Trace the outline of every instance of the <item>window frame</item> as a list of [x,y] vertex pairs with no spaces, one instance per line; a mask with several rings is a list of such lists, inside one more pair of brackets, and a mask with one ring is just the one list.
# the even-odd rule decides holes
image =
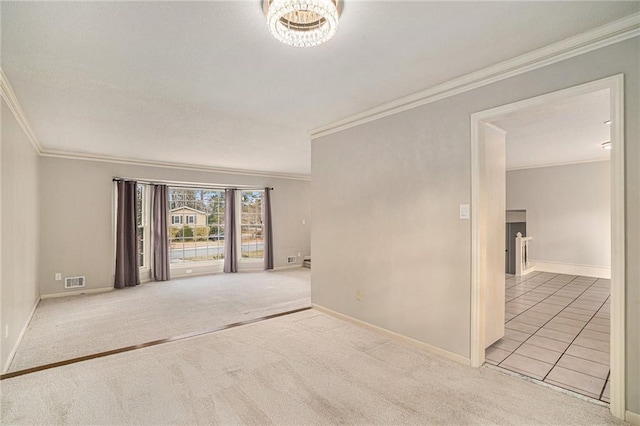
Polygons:
[[138,239],[140,230],[141,228],[143,233],[142,244],[142,254],[138,249],[138,260],[142,256],[142,261],[139,266],[140,271],[146,271],[151,269],[150,261],[151,245],[150,222],[150,211],[151,213],[150,204],[151,202],[149,185],[137,183],[136,192],[139,186],[142,188],[142,197],[140,217],[142,222],[140,225],[136,223],[136,239]]
[[[245,264],[262,264],[264,261],[264,195],[264,189],[257,189],[255,190],[238,190],[240,196],[237,197],[236,208],[237,215],[236,219],[236,233],[237,235],[236,242],[238,249],[238,262]],[[242,257],[242,231],[243,225],[242,221],[243,217],[242,204],[242,194],[247,193],[260,193],[260,202],[261,206],[260,219],[260,224],[263,235],[263,253],[262,257]]]
[[[211,224],[209,224],[209,217],[216,214],[225,213],[224,204],[224,190],[218,188],[196,187],[174,186],[168,185],[169,196],[167,208],[171,210],[171,202],[184,202],[183,206],[174,207],[174,209],[179,209],[184,206],[186,211],[192,208],[186,203],[184,199],[178,198],[174,200],[171,199],[172,191],[198,191],[218,193],[220,198],[214,205],[210,205],[216,210],[204,211],[205,217],[205,224],[197,224],[197,213],[190,213],[184,212],[180,215],[181,219],[181,223],[170,223],[167,227],[176,226],[188,227],[192,229],[195,236],[196,229],[202,226],[206,226],[210,229],[212,226],[221,227],[224,234],[224,221]],[[180,270],[193,268],[222,267],[224,259],[186,260],[182,257],[174,261],[170,256],[170,269],[180,271]],[[216,239],[210,239],[210,233],[208,233],[206,238],[207,248],[217,250],[219,254],[224,255],[225,251],[224,246],[226,240]],[[169,231],[169,245],[177,242],[182,244],[182,250],[184,250],[185,238],[172,239]],[[194,221],[189,223],[189,217]],[[222,210],[220,211],[220,205],[222,205]],[[194,242],[198,242],[194,237]],[[198,248],[197,243],[195,248]]]

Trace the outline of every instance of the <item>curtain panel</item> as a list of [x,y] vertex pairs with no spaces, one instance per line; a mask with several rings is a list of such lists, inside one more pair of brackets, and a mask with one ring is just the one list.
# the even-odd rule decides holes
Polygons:
[[236,191],[235,189],[225,189],[225,243],[224,272],[230,273],[234,273],[238,271],[238,256],[236,240],[236,203],[235,199]]
[[119,180],[117,183],[117,220],[116,243],[116,265],[114,287],[119,288],[132,287],[140,284],[138,250],[137,221],[136,182]]
[[168,227],[168,187],[165,185],[154,185],[152,217],[153,241],[153,276],[156,281],[165,281],[170,279],[170,263],[169,250]]

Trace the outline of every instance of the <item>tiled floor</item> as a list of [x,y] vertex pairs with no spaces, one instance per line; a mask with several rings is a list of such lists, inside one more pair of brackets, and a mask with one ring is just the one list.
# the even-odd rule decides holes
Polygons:
[[506,313],[505,336],[486,350],[486,362],[609,403],[609,362],[610,280],[541,272],[535,272],[522,277],[506,276]]

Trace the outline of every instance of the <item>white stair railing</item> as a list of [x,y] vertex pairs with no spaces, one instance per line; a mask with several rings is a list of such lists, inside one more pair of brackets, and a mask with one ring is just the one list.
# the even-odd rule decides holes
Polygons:
[[536,266],[530,263],[529,256],[529,243],[532,239],[532,237],[523,237],[519,231],[516,236],[516,243],[515,247],[516,255],[516,276],[522,276],[534,271]]

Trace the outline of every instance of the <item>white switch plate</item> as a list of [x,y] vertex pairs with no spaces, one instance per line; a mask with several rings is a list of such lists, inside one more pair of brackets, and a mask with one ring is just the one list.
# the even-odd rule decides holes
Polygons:
[[306,220],[303,219],[302,222],[303,226],[304,225],[306,224]]
[[62,276],[61,273],[56,273],[55,275],[55,279],[56,281],[60,281],[62,280]]
[[459,207],[459,219],[466,220],[470,219],[470,205],[468,204],[461,204]]

